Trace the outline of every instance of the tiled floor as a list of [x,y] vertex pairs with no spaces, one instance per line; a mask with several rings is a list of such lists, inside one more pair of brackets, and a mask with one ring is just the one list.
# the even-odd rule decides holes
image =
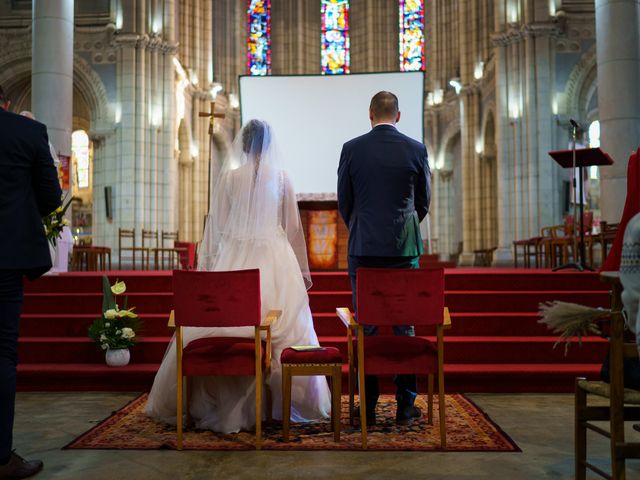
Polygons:
[[[136,396],[124,393],[22,393],[18,395],[14,445],[18,452],[28,458],[41,458],[45,463],[45,469],[36,479],[136,480],[141,479],[304,479],[308,478],[347,479],[441,479],[573,479],[573,397],[569,395],[469,395],[522,447],[523,453],[311,452],[255,452],[97,451],[62,451],[63,446]],[[595,435],[589,434],[591,460],[608,467],[608,442]],[[628,463],[627,479],[640,478],[640,460]],[[640,434],[629,432],[639,441]]]

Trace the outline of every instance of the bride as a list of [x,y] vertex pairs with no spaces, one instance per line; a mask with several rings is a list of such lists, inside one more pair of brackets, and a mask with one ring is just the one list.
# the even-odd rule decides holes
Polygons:
[[[238,135],[219,174],[217,183],[212,192],[210,209],[198,258],[198,270],[223,271],[259,268],[263,316],[270,309],[282,310],[282,315],[272,326],[272,345],[273,353],[270,377],[266,380],[273,393],[273,418],[282,420],[282,402],[280,353],[290,345],[318,345],[306,290],[311,286],[305,243],[294,190],[285,172],[279,168],[270,126],[263,121],[251,120]],[[189,410],[197,428],[226,433],[252,429],[255,425],[255,379],[248,377],[194,377]],[[174,338],[170,344],[154,381],[145,411],[152,417],[172,424],[176,424],[176,355]],[[305,422],[327,417],[330,410],[330,395],[325,377],[296,377],[292,378],[292,422]],[[245,336],[253,339],[253,327],[228,328],[184,328],[184,345],[198,338],[212,336]]]

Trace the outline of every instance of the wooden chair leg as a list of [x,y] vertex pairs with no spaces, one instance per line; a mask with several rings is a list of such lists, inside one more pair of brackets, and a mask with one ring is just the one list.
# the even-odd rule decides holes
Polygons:
[[256,423],[255,427],[256,435],[256,449],[260,451],[262,444],[262,376],[259,370],[256,374],[256,395],[255,397],[256,403],[255,407],[256,411]]
[[586,408],[587,396],[585,391],[578,387],[578,381],[581,379],[576,379],[575,384],[575,400],[574,413],[575,419],[574,423],[575,437],[575,450],[574,454],[575,458],[575,480],[586,480],[586,471],[587,435],[584,414]]
[[183,380],[181,375],[177,377],[177,387],[176,391],[177,395],[176,417],[177,431],[177,450],[182,450],[183,446]]
[[433,400],[434,380],[434,375],[429,373],[428,378],[428,424],[433,426]]
[[441,447],[442,449],[446,449],[446,426],[445,403],[444,374],[441,369],[438,376],[438,390],[439,412],[439,423]]
[[335,443],[340,441],[341,417],[341,399],[342,395],[341,388],[342,379],[341,372],[341,365],[338,365],[332,368],[332,414],[334,438]]
[[349,393],[349,417],[350,425],[354,426],[354,419],[355,403],[354,399],[355,393],[355,382],[356,374],[355,369],[353,365],[349,365],[348,385]]
[[271,426],[273,422],[273,397],[271,389],[269,385],[265,383],[266,399],[267,407],[266,415],[267,425]]
[[282,387],[283,409],[282,419],[283,421],[283,440],[288,443],[289,439],[290,417],[291,407],[291,374],[289,365],[283,364],[282,367]]
[[363,329],[360,325],[358,329],[358,377],[360,420],[362,446],[363,450],[367,448],[367,423],[366,400],[365,382],[364,359],[364,336]]
[[186,392],[184,404],[184,409],[186,420],[185,426],[188,428],[193,424],[192,419],[190,413],[190,403],[192,396],[192,381],[193,381],[192,377],[186,376]]

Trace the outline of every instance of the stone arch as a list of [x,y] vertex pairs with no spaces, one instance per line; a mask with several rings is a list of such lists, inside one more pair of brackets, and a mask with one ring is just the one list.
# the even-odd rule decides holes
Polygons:
[[595,43],[580,59],[571,72],[564,92],[565,104],[564,113],[570,117],[576,118],[580,121],[588,121],[589,105],[592,104],[594,99],[597,101],[597,75],[596,48]]
[[[31,48],[29,44],[27,48],[15,49],[0,56],[0,83],[5,89],[8,96],[13,99],[16,109],[21,110],[30,108],[31,84]],[[108,102],[106,90],[101,78],[82,57],[74,54],[74,69],[73,73],[74,95],[78,94],[90,113],[89,119],[93,130],[100,124],[106,121],[108,114]]]

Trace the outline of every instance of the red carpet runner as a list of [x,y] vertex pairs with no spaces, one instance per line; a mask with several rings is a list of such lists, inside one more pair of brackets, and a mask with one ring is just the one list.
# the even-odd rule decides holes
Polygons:
[[[445,336],[446,391],[475,392],[565,392],[573,390],[573,377],[579,375],[596,376],[607,349],[606,341],[596,337],[585,339],[581,348],[576,341],[565,358],[564,347],[552,348],[557,338],[536,322],[538,302],[549,300],[562,300],[593,306],[608,306],[608,293],[596,274],[504,269],[451,269],[446,271],[446,304],[451,310],[453,327]],[[20,390],[104,390],[141,391],[149,388],[171,334],[166,326],[168,313],[172,306],[170,272],[115,272],[109,277],[125,279],[129,294],[129,303],[136,306],[144,321],[141,343],[131,351],[131,365],[116,369],[105,366],[103,355],[86,336],[88,326],[101,311],[101,274],[92,272],[50,275],[26,285],[19,349],[20,360],[18,380]],[[313,274],[314,285],[309,294],[316,329],[322,344],[338,346],[346,353],[345,332],[334,313],[337,306],[350,306],[351,299],[349,281],[345,273],[331,272]],[[383,383],[384,391],[394,391],[390,378]],[[431,336],[434,332],[418,331],[419,335]]]

